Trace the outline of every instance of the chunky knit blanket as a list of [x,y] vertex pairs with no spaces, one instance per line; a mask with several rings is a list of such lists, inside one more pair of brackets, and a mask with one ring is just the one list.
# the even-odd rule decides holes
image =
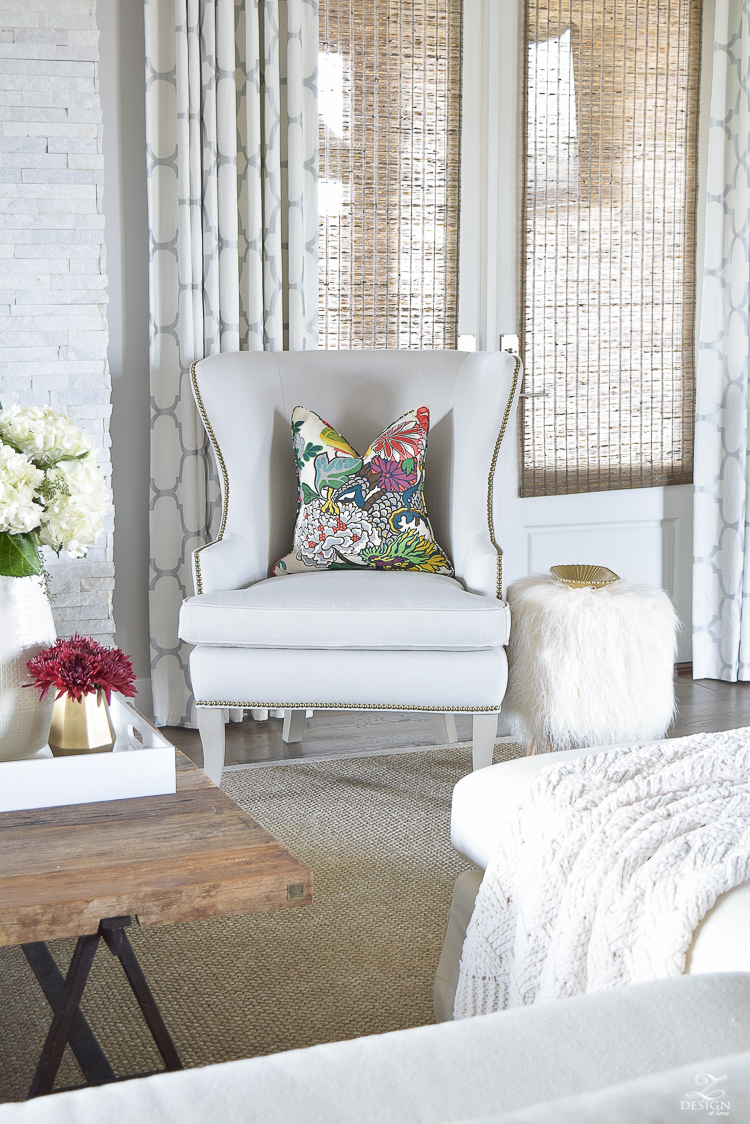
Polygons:
[[529,794],[505,826],[503,837],[486,871],[464,943],[453,1017],[459,1018],[682,973],[694,930],[722,893],[750,879],[750,728],[595,753],[544,769],[534,779]]

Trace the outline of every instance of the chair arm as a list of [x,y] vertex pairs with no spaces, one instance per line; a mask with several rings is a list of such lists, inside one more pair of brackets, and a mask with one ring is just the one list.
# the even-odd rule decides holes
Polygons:
[[456,576],[461,579],[469,592],[481,594],[502,599],[502,591],[498,589],[499,576],[498,561],[500,556],[485,531],[475,537],[468,545],[460,565],[456,565]]
[[253,553],[244,537],[228,532],[224,537],[197,549],[192,553],[194,590],[197,595],[206,594],[218,591],[240,589],[268,575],[257,573],[253,565]]

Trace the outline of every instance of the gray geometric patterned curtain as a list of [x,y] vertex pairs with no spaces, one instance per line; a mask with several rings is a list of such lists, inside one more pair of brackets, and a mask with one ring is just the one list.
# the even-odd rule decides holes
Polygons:
[[180,601],[191,594],[190,553],[209,539],[219,493],[190,386],[190,364],[206,355],[243,349],[298,350],[317,348],[318,136],[317,83],[318,29],[317,0],[145,0],[147,181],[150,239],[151,498],[150,503],[151,574],[150,579],[151,672],[155,718],[158,724],[193,725],[193,703],[188,674],[189,649],[176,638]]
[[750,4],[747,0],[717,0],[715,25],[708,164],[704,277],[696,397],[694,500],[693,627],[693,678],[713,678],[728,681],[750,681],[750,450],[748,446],[748,362],[750,348]]

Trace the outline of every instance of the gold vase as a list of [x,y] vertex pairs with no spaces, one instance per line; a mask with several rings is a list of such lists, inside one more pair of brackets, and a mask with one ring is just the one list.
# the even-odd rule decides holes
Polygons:
[[49,746],[54,756],[60,756],[111,751],[115,740],[115,734],[110,717],[108,705],[103,690],[99,689],[94,693],[84,695],[79,703],[66,693],[59,694],[54,704],[49,739]]

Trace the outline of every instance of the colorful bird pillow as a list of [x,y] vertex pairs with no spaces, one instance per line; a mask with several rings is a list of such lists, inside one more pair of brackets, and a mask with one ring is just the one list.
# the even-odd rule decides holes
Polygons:
[[424,405],[403,415],[375,439],[363,457],[359,455],[333,427],[305,407],[296,407],[292,413],[292,431],[299,483],[299,505],[292,551],[275,564],[274,576],[314,569],[371,568],[382,570],[416,570],[451,576],[454,572],[450,561],[435,542],[427,514],[423,495],[425,458],[430,412]]

